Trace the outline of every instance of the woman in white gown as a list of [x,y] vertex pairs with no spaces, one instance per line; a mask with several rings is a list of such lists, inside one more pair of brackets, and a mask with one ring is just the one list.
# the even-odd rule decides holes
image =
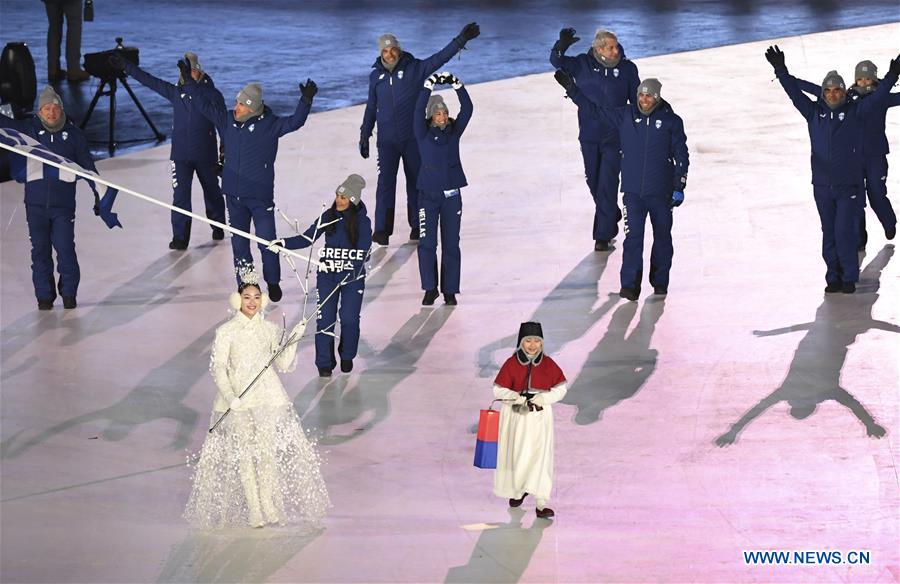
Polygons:
[[[244,274],[238,293],[232,294],[231,303],[236,312],[232,318],[217,329],[211,356],[210,369],[218,389],[211,418],[213,424],[230,408],[230,413],[205,440],[194,469],[192,489],[184,517],[193,525],[206,528],[247,525],[254,527],[299,522],[319,524],[331,504],[321,473],[321,461],[317,450],[306,437],[294,408],[273,368],[269,366],[244,398],[238,397],[289,338],[300,339],[306,322],[299,323],[290,334],[282,334],[280,328],[265,319],[262,310],[268,301],[253,276]],[[286,374],[294,370],[297,343],[290,343],[272,364]]]

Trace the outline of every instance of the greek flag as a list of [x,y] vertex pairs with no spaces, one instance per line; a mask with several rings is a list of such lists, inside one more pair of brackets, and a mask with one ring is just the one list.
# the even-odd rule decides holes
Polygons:
[[[65,182],[74,182],[79,179],[83,180],[89,185],[95,196],[94,212],[99,216],[109,228],[122,227],[116,213],[111,211],[119,190],[101,184],[100,188],[104,190],[104,195],[100,196],[97,185],[94,181],[23,156],[11,154],[10,159],[11,176],[18,182],[25,183],[42,179],[53,179]],[[77,164],[51,151],[32,137],[10,128],[0,128],[0,142],[15,149],[79,172],[99,178],[97,174],[83,168]]]

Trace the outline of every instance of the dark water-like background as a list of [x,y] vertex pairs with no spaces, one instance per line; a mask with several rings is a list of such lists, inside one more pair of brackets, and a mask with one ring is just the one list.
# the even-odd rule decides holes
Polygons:
[[[311,76],[321,88],[313,110],[332,109],[363,102],[367,93],[367,75],[377,54],[376,38],[386,30],[395,33],[405,49],[422,58],[440,49],[469,21],[478,21],[483,34],[447,66],[468,84],[551,70],[547,57],[561,27],[574,26],[582,40],[569,51],[584,52],[598,26],[616,31],[629,57],[634,58],[810,33],[900,21],[900,0],[778,2],[773,0],[726,2],[707,0],[663,0],[603,2],[573,1],[552,2],[395,0],[364,1],[216,0],[185,1],[163,0],[95,0],[95,21],[84,24],[82,51],[91,52],[113,48],[115,36],[124,36],[126,45],[139,47],[142,66],[155,75],[173,80],[177,78],[176,62],[187,49],[196,52],[230,104],[243,84],[258,80],[264,84],[266,101],[276,112],[290,113],[298,96],[297,83]],[[40,89],[46,79],[46,13],[40,0],[0,0],[0,42],[27,41],[36,63]],[[118,93],[117,137],[124,141],[152,136],[124,90]],[[78,119],[86,109],[99,83],[95,80],[78,85],[57,84],[69,114]],[[137,94],[159,128],[167,133],[172,120],[168,102],[133,82]],[[86,130],[101,154],[107,137],[107,103],[104,97]],[[851,55],[835,67],[848,68],[866,55]]]

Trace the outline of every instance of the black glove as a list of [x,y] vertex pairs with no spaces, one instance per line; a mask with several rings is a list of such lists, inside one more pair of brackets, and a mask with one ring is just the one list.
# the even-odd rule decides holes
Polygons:
[[480,36],[480,28],[475,21],[464,26],[460,33],[455,39],[463,48],[468,41]]
[[569,47],[581,39],[575,36],[575,28],[564,28],[560,30],[559,39],[557,43],[557,47],[560,52],[565,52]]
[[369,139],[361,136],[359,143],[359,151],[363,159],[369,159]]
[[181,78],[185,84],[195,83],[191,73],[191,65],[187,59],[180,59],[177,64],[179,70],[181,74]]
[[768,48],[765,54],[767,60],[777,72],[780,69],[785,69],[785,55],[776,44],[775,45]]
[[554,73],[554,77],[557,82],[568,92],[575,87],[575,82],[573,77],[568,73],[563,70],[559,69]]
[[896,56],[898,57],[891,61],[888,73],[889,75],[900,76],[900,55]]
[[125,71],[126,66],[126,62],[124,58],[116,52],[113,52],[109,57],[107,61],[108,65],[115,71],[120,73]]
[[299,84],[300,91],[303,99],[307,101],[307,103],[312,103],[313,98],[316,94],[318,90],[317,86],[315,82],[308,78],[305,85],[302,83]]

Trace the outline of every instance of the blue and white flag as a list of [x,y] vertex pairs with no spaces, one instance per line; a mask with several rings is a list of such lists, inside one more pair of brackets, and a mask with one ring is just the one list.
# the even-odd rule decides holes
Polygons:
[[[111,212],[118,193],[117,189],[100,184],[104,192],[101,199],[95,181],[40,162],[32,158],[13,154],[10,158],[11,175],[17,182],[24,183],[44,179],[53,179],[65,182],[74,182],[80,178],[90,186],[95,196],[95,211],[109,228],[122,227],[116,213]],[[38,141],[29,136],[11,128],[0,128],[0,142],[17,150],[79,172],[99,178],[97,174],[80,166],[74,162],[51,151]]]

